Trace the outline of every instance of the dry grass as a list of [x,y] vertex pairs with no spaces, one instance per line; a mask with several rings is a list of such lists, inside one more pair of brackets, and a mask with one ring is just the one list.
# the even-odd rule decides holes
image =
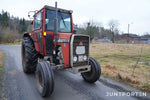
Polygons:
[[0,75],[3,67],[3,57],[4,55],[2,51],[0,51]]
[[[91,44],[90,53],[91,56],[98,60],[98,61],[101,65],[102,70],[102,74],[125,82],[131,85],[139,88],[143,90],[148,91],[150,92],[150,65],[147,63],[150,63],[150,45],[146,44],[142,45],[144,44]],[[136,63],[137,60],[139,56],[140,50],[141,52],[141,47],[143,47],[143,50],[142,55],[140,61],[144,64],[138,64],[136,69],[134,75],[132,74],[133,68],[133,67]]]
[[7,43],[0,43],[0,45],[21,45],[22,41],[21,39],[17,39],[15,40],[13,41],[15,42],[10,43],[5,42]]

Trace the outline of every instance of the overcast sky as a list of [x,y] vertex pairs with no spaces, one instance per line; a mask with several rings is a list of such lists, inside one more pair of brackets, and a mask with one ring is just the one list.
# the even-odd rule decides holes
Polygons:
[[[126,32],[127,32],[128,26],[129,23],[130,25],[130,32],[133,33],[141,35],[142,34],[145,32],[150,32],[150,0],[57,0],[58,2],[58,7],[60,8],[64,8],[69,10],[73,10],[73,20],[75,24],[81,24],[86,22],[90,20],[100,23],[105,27],[109,26],[108,25],[109,20],[118,20],[119,24],[120,23],[119,27],[121,31]],[[44,5],[47,5],[54,6],[56,0],[2,0],[0,4],[0,10],[8,11],[10,14],[11,15],[17,16],[20,18],[30,19],[28,17],[28,11],[32,11],[41,9]]]

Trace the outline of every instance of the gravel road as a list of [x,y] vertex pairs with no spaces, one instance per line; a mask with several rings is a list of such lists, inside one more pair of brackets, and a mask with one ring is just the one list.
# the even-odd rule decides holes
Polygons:
[[55,82],[55,86],[53,94],[49,97],[48,98],[44,98],[40,96],[38,90],[37,92],[35,76],[34,74],[25,74],[22,69],[21,58],[21,46],[19,45],[8,45],[6,46],[0,46],[0,49],[4,51],[5,53],[5,57],[4,61],[5,61],[3,74],[4,78],[4,80],[2,80],[2,86],[0,89],[1,93],[0,100],[150,100],[150,96],[147,92],[145,96],[115,96],[111,94],[114,93],[131,93],[132,91],[136,92],[140,92],[140,91],[127,85],[115,81],[101,76],[100,80],[93,84],[86,83],[82,78],[80,74],[74,74],[70,72],[67,70],[55,70],[54,72]]

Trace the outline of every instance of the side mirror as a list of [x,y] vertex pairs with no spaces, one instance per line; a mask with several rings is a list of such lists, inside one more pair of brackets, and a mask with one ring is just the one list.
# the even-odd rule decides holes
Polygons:
[[78,30],[78,29],[77,25],[73,24],[73,33],[76,34]]
[[73,33],[76,34],[77,32],[77,30],[75,29],[73,29]]
[[45,24],[48,24],[49,20],[50,19],[45,19]]
[[28,14],[29,19],[33,20],[34,19],[33,15],[38,11],[29,11]]

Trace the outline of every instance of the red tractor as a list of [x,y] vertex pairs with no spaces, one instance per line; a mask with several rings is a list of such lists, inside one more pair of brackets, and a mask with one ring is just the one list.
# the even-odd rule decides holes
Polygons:
[[73,25],[72,12],[74,11],[57,8],[57,2],[56,2],[54,7],[49,6],[45,6],[34,14],[34,19],[32,22],[33,27],[32,28],[32,32],[26,33],[24,33],[22,43],[22,61],[23,71],[26,73],[31,73],[35,72],[38,86],[38,89],[40,93],[43,97],[51,95],[54,89],[54,78],[53,69],[68,69],[68,68],[72,69],[74,73],[81,73],[82,76],[85,81],[92,83],[96,82],[99,79],[101,72],[100,66],[98,62],[93,58],[89,57],[90,39],[89,35],[76,34],[75,29],[74,31]]

